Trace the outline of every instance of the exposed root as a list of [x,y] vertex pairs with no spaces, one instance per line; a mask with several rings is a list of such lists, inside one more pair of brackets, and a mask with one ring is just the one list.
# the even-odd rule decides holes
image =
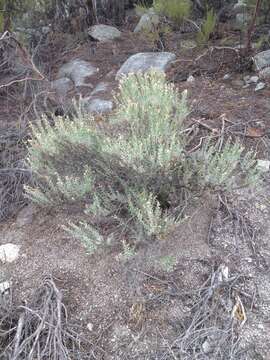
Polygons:
[[239,346],[241,329],[246,320],[246,316],[243,304],[236,290],[239,277],[228,277],[228,267],[221,265],[207,280],[200,290],[193,292],[197,300],[191,310],[192,316],[187,326],[182,328],[179,335],[172,344],[168,344],[168,348],[164,355],[163,359],[184,359],[188,360],[195,359],[240,359],[240,348]]
[[0,354],[0,359],[15,360],[44,360],[51,359],[55,360],[88,359],[96,359],[94,352],[86,353],[86,342],[80,336],[77,329],[68,322],[67,310],[62,300],[62,295],[51,278],[46,278],[44,283],[34,294],[33,301],[27,306],[20,306],[13,309],[11,304],[9,310],[4,316],[1,312],[0,331],[0,338],[4,340],[1,346],[6,345]]

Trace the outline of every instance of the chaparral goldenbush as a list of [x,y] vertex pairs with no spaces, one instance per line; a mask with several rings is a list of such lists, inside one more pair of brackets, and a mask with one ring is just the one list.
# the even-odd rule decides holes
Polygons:
[[80,113],[71,122],[65,119],[55,119],[55,124],[51,126],[45,118],[32,127],[32,139],[29,145],[28,163],[32,170],[35,178],[35,184],[26,188],[27,195],[41,206],[56,206],[80,203],[87,221],[65,224],[65,230],[82,241],[90,253],[103,246],[128,239],[133,245],[139,240],[162,238],[180,222],[186,193],[198,193],[204,190],[232,190],[235,184],[234,179],[241,174],[243,179],[243,185],[256,182],[259,176],[256,166],[256,161],[252,153],[244,154],[244,150],[240,145],[227,143],[219,152],[210,138],[201,149],[191,153],[187,151],[187,134],[185,130],[184,120],[188,113],[187,100],[187,93],[180,94],[173,84],[167,84],[164,73],[152,71],[146,74],[132,74],[120,80],[119,94],[115,98],[117,109],[107,123],[97,124],[94,119]]

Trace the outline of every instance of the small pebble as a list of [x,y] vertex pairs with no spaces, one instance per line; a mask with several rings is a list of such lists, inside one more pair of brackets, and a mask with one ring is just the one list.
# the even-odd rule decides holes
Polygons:
[[258,161],[257,159],[257,165],[258,169],[262,171],[263,172],[268,172],[270,168],[270,161],[268,160],[263,159],[259,159]]
[[259,81],[259,77],[257,76],[252,76],[251,78],[250,76],[249,82],[252,83],[257,83]]
[[187,78],[187,82],[191,83],[195,82],[195,77],[192,75],[191,75]]
[[0,283],[0,293],[2,294],[6,292],[6,291],[10,289],[11,285],[8,281],[3,281],[5,282]]
[[91,333],[93,330],[94,325],[90,322],[87,324],[87,328]]
[[266,85],[265,84],[264,82],[259,82],[255,88],[255,91],[258,91],[264,89]]

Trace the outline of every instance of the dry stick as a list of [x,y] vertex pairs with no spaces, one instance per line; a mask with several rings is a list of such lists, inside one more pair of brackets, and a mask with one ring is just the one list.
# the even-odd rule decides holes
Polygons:
[[16,83],[19,83],[24,82],[30,80],[36,81],[40,81],[45,79],[45,76],[38,70],[33,61],[33,59],[30,59],[28,53],[15,37],[11,35],[8,31],[5,31],[3,35],[1,36],[0,41],[4,41],[9,39],[13,40],[20,50],[22,54],[23,59],[28,63],[33,71],[37,76],[38,77],[30,77],[28,76],[22,79],[18,79],[12,80],[6,84],[0,85],[0,89],[6,87],[8,87]]
[[19,354],[19,347],[21,339],[21,335],[23,327],[25,320],[25,313],[23,313],[20,317],[19,319],[17,328],[14,341],[15,342],[13,356],[13,357],[11,358],[16,359]]
[[257,0],[253,16],[250,24],[247,31],[247,36],[246,40],[245,53],[247,56],[251,51],[251,40],[252,34],[254,31],[254,29],[256,21],[260,7],[262,3],[262,0]]

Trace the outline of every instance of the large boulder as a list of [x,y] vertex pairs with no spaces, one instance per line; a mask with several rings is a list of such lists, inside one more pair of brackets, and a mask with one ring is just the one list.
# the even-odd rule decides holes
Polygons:
[[120,37],[121,36],[121,32],[117,29],[114,27],[106,25],[100,24],[99,25],[95,25],[89,28],[88,33],[92,38],[101,42],[105,42],[113,40]]
[[151,69],[155,69],[161,71],[165,71],[173,60],[175,60],[176,56],[175,54],[167,52],[149,52],[147,53],[138,53],[134,55],[127,59],[125,63],[120,68],[116,75],[116,79],[120,79],[124,75],[131,73],[146,72]]
[[74,83],[76,87],[84,86],[88,86],[92,87],[92,85],[89,81],[89,77],[93,76],[95,74],[99,71],[99,69],[88,62],[80,59],[74,59],[67,63],[62,66],[59,70],[58,74],[58,78],[62,78],[66,77],[72,80]]
[[253,59],[255,64],[256,70],[260,70],[259,71],[265,68],[270,67],[270,50],[265,50],[267,51],[263,51],[255,55]]

